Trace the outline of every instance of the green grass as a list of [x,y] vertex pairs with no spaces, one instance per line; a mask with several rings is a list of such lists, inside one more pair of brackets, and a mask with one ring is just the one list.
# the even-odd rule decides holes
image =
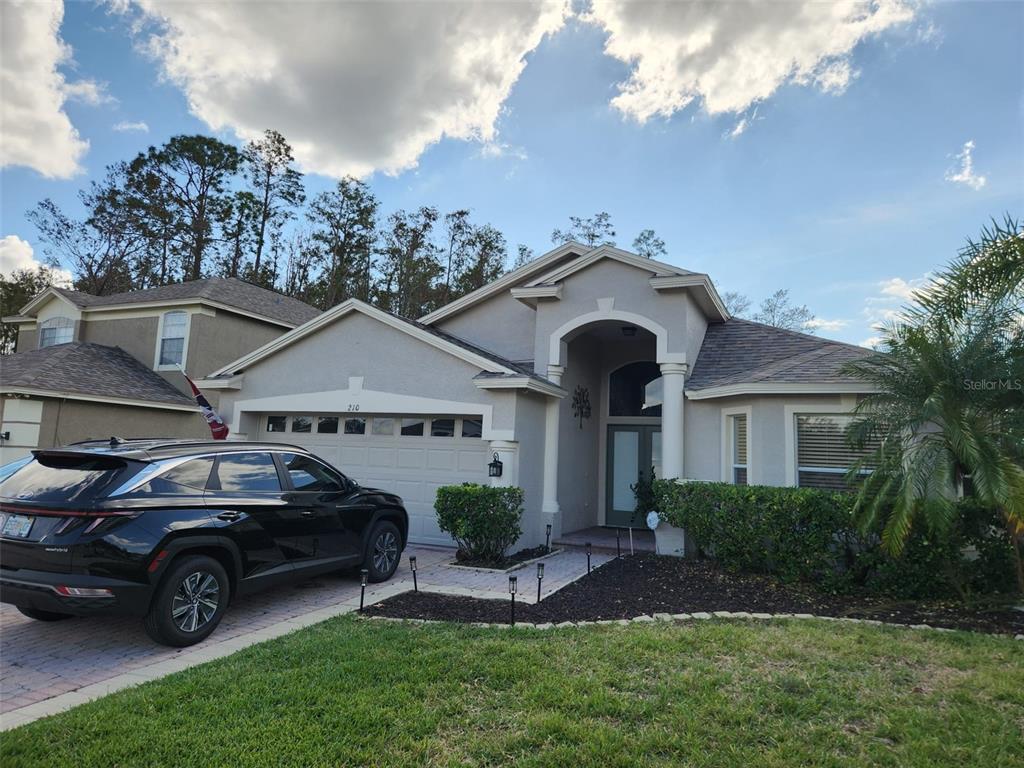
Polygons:
[[457,765],[590,766],[794,766],[1024,766],[1024,643],[1005,638],[816,622],[706,622],[550,631],[481,629],[455,625],[399,625],[343,617],[249,649],[234,656],[105,698],[0,736],[3,766],[453,766]]

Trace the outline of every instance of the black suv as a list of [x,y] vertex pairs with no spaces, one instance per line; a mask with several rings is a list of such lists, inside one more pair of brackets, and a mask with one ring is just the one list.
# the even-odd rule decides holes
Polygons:
[[215,629],[232,597],[284,582],[348,567],[363,566],[372,582],[386,581],[395,571],[407,539],[408,518],[401,499],[392,493],[362,487],[304,449],[281,444],[114,439],[34,452],[34,458],[0,481],[0,601],[13,604],[25,615],[42,621],[103,613],[141,616],[149,636],[166,645],[185,646],[201,641]]

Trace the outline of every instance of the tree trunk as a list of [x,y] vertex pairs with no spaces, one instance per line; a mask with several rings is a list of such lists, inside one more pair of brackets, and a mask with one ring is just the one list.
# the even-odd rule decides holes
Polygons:
[[268,169],[265,181],[263,207],[262,205],[260,228],[254,260],[254,274],[258,276],[260,268],[262,252],[264,247],[265,237],[265,229],[269,214],[270,190],[270,172]]

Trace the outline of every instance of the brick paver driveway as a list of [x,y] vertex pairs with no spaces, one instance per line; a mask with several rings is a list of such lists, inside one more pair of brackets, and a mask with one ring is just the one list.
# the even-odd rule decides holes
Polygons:
[[[203,643],[182,650],[157,645],[145,634],[139,619],[107,617],[77,618],[51,623],[29,620],[8,604],[0,607],[0,723],[6,729],[118,689],[232,653],[248,645],[357,608],[360,589],[358,575],[330,574],[302,583],[283,587],[234,601],[214,634]],[[417,556],[419,589],[507,599],[507,574],[449,567],[454,552],[449,549],[416,546],[407,549],[397,575],[387,583],[367,586],[367,604],[413,588],[407,556]],[[550,594],[585,573],[586,557],[581,551],[569,550],[547,558],[543,593]],[[594,567],[608,561],[608,555],[593,555]],[[520,597],[529,603],[532,590],[527,588]]]

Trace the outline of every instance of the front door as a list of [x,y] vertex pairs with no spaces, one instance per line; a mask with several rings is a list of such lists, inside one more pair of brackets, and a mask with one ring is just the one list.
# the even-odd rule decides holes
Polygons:
[[636,496],[632,488],[641,478],[647,479],[653,470],[655,477],[661,475],[661,427],[654,425],[633,426],[625,425],[608,425],[606,485],[606,524],[610,526],[633,527],[646,527],[646,517],[648,510],[637,511]]

